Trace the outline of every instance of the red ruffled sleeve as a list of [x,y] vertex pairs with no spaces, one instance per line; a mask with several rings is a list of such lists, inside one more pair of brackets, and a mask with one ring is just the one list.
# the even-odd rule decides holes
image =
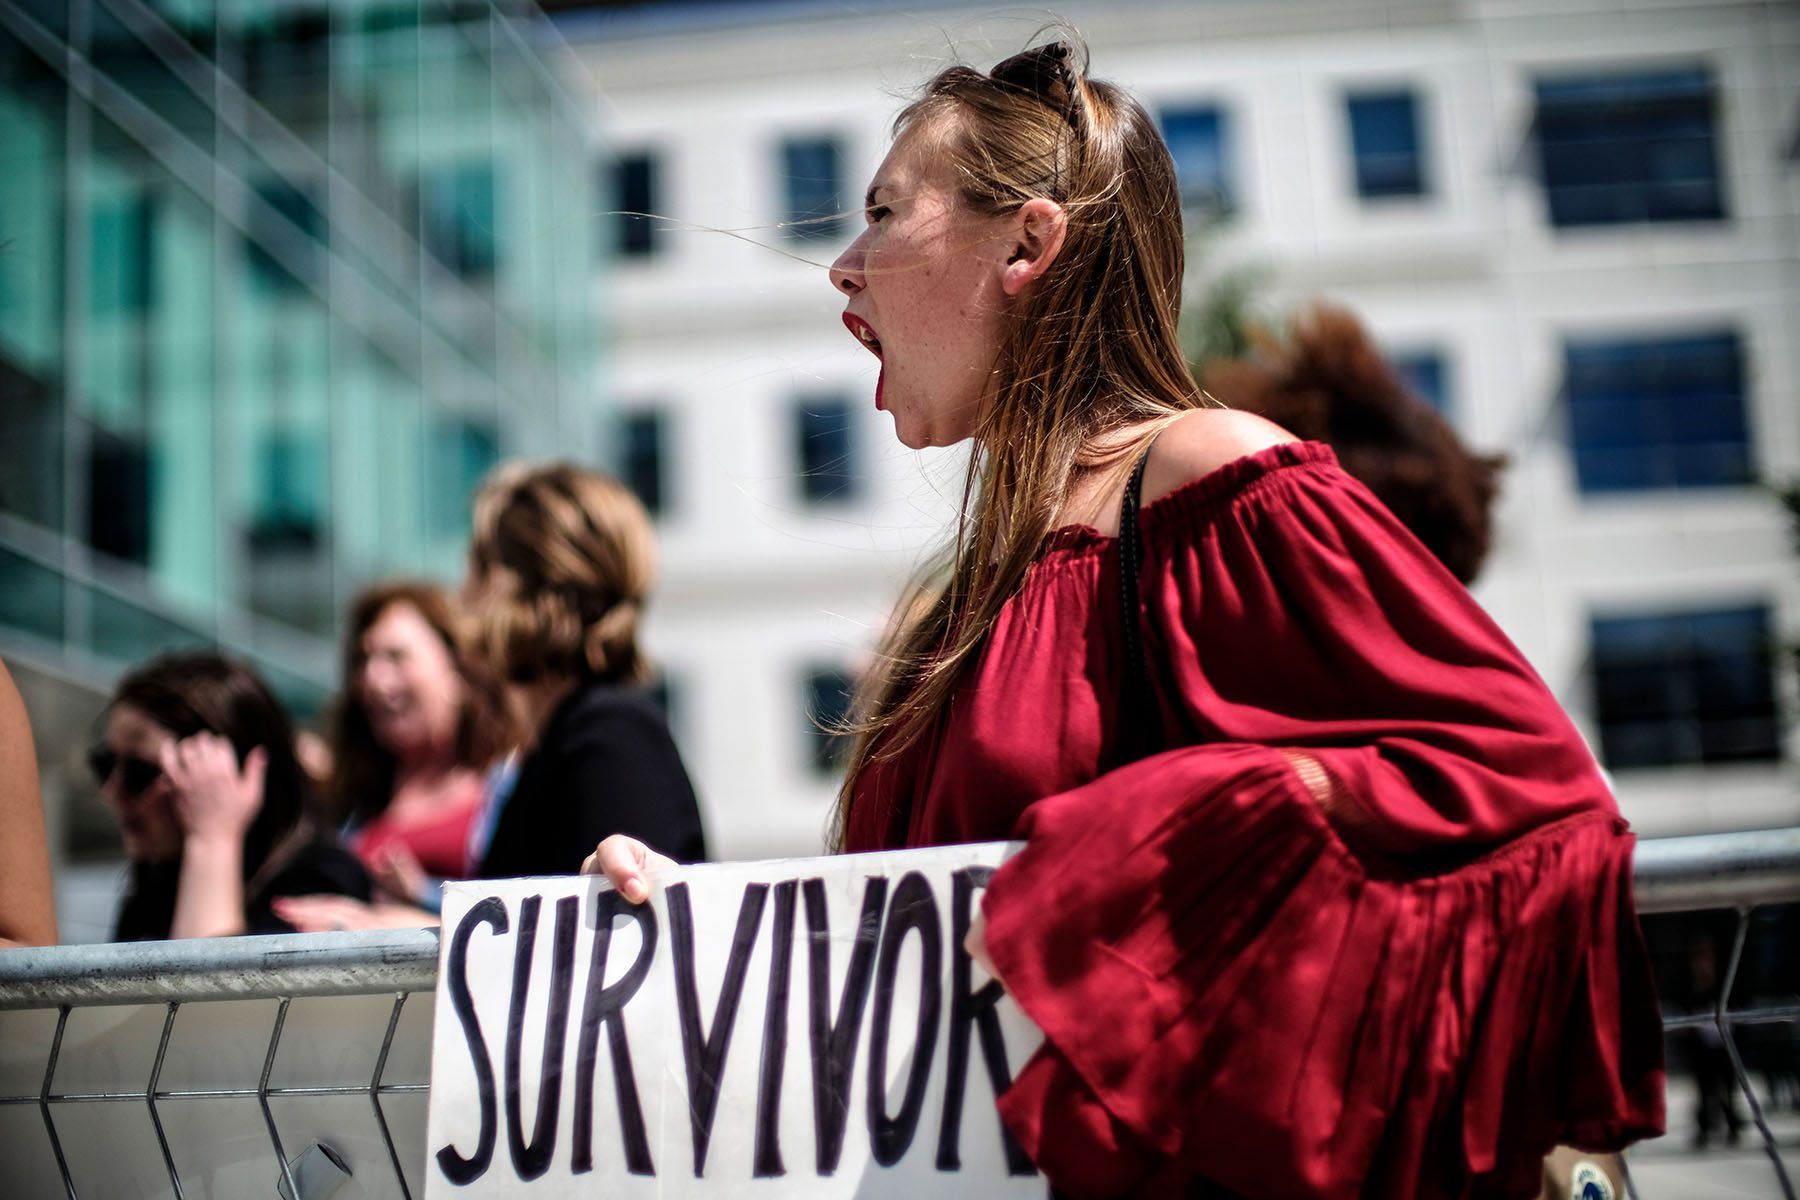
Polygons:
[[1237,462],[1145,509],[1144,621],[1168,750],[1031,805],[1019,826],[1027,846],[997,874],[984,899],[991,952],[1011,992],[1046,1033],[1045,1045],[1001,1102],[1005,1119],[1052,1181],[1075,1195],[1205,1194],[1203,1181],[1249,1196],[1535,1196],[1542,1156],[1558,1141],[1600,1151],[1662,1132],[1661,1024],[1631,897],[1631,839],[1586,748],[1539,678],[1463,589],[1321,446],[1288,445]]

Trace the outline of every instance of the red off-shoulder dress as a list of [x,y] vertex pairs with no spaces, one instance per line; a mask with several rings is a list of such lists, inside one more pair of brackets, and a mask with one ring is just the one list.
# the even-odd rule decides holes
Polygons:
[[984,897],[990,950],[1003,979],[1047,1040],[1000,1101],[1003,1118],[1053,1184],[1075,1196],[1210,1195],[1415,1198],[1537,1195],[1542,1157],[1556,1143],[1611,1150],[1663,1130],[1662,1054],[1657,1002],[1631,898],[1632,839],[1589,752],[1540,679],[1458,582],[1319,444],[1285,444],[1237,461],[1143,508],[1142,624],[1164,750],[1121,764],[1124,666],[1117,543],[1085,527],[1056,532],[931,739],[863,774],[849,812],[848,850],[1024,837],[1025,849],[998,871]]

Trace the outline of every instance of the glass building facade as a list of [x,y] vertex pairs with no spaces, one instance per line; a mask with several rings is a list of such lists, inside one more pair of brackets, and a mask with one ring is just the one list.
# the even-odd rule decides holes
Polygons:
[[592,134],[533,44],[535,10],[477,0],[23,0],[0,5],[0,651],[37,669],[103,685],[120,667],[177,645],[216,645],[254,661],[304,717],[333,687],[335,622],[351,593],[374,577],[405,572],[453,580],[461,565],[472,485],[497,458],[593,446],[594,283]]

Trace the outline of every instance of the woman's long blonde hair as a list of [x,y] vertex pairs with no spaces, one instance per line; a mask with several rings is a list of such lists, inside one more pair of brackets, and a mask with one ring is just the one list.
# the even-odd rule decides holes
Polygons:
[[[1016,55],[986,74],[962,65],[936,75],[895,121],[895,137],[930,131],[958,183],[959,199],[977,214],[1003,216],[1038,196],[1058,202],[1066,214],[1064,241],[1051,267],[1018,302],[996,359],[993,389],[980,415],[957,536],[938,564],[910,589],[853,705],[847,771],[830,834],[841,848],[861,773],[910,746],[936,723],[966,669],[975,661],[1004,604],[1019,590],[1051,530],[1078,469],[1097,465],[1093,450],[1110,433],[1177,414],[1201,400],[1177,335],[1185,256],[1180,201],[1173,161],[1152,117],[1121,88],[1086,77],[1080,49],[1059,41]],[[891,830],[904,812],[872,814]],[[1129,442],[1114,457],[1131,455]]]

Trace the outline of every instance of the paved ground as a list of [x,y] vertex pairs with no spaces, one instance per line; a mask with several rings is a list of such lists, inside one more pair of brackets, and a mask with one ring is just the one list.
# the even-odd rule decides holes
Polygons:
[[[1692,1150],[1694,1093],[1691,1083],[1682,1077],[1672,1082],[1669,1091],[1669,1136],[1635,1148],[1628,1161],[1640,1200],[1734,1200],[1741,1198],[1767,1200],[1784,1196],[1775,1168],[1755,1126],[1746,1122],[1737,1148],[1715,1146],[1703,1151]],[[1800,1112],[1766,1113],[1781,1161],[1793,1185],[1800,1188]]]

